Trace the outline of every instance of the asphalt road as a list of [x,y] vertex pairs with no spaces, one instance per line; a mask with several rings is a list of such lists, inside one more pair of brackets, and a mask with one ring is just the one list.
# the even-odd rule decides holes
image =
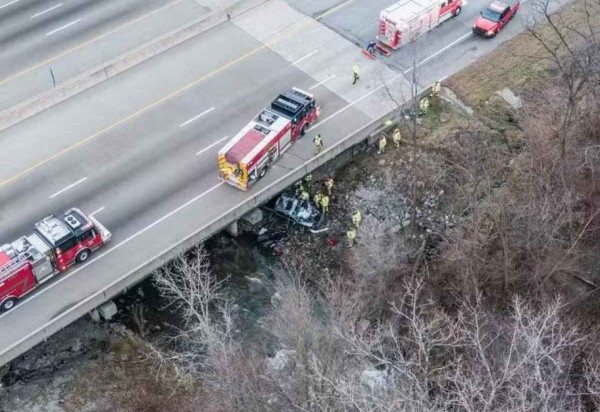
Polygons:
[[129,51],[210,11],[210,7],[204,4],[209,0],[104,0],[100,1],[80,0],[17,0],[0,0],[0,59],[3,63],[0,67],[0,111],[63,83],[82,73]]
[[[93,297],[95,293],[199,230],[218,217],[233,212],[238,205],[313,157],[312,134],[318,131],[324,136],[326,146],[331,145],[390,110],[382,95],[381,79],[390,79],[402,87],[402,75],[391,71],[382,62],[366,60],[357,48],[323,26],[294,12],[281,1],[275,0],[233,22],[224,24],[86,92],[0,133],[0,143],[7,149],[0,170],[0,243],[8,242],[31,231],[34,222],[50,213],[58,213],[73,205],[93,214],[113,232],[112,244],[94,255],[92,261],[54,279],[11,311],[0,316],[0,357],[8,349],[61,318],[71,309]],[[277,94],[292,86],[311,90],[324,109],[321,119],[308,136],[296,144],[249,193],[243,193],[217,180],[216,151]],[[356,61],[363,67],[363,79],[355,86],[351,85],[349,69]],[[438,78],[453,74],[455,65],[441,68],[433,75]],[[323,19],[334,19],[346,9],[340,8]],[[447,54],[432,51],[432,63]],[[489,45],[500,44],[495,38]]]
[[[408,74],[416,63],[417,69],[417,81],[424,86],[428,86],[434,81],[459,71],[524,30],[533,13],[530,6],[532,0],[521,0],[521,7],[514,19],[493,39],[483,38],[472,33],[472,26],[479,14],[491,1],[487,0],[463,0],[463,6],[460,15],[449,19],[423,35],[413,44],[406,45],[393,52],[389,57],[378,55],[377,59],[401,73]],[[309,0],[287,0],[292,6],[308,14],[316,16],[324,9],[332,9],[336,11],[319,20],[361,48],[377,37],[379,17],[382,10],[397,2],[397,0],[327,0],[316,2]],[[551,2],[551,9],[567,3],[566,0]]]
[[0,78],[4,78],[33,64],[92,38],[97,35],[115,28],[136,17],[167,4],[169,0],[104,0],[100,1],[78,0],[11,0],[1,0],[0,5],[0,58],[3,63],[0,68]]

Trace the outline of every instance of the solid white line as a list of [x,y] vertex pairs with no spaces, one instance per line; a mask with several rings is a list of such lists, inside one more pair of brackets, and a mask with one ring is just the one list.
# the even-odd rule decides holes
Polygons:
[[[370,96],[377,92],[386,86],[382,84],[368,93],[348,104],[340,109],[329,116],[323,119],[310,128],[313,129],[322,125],[335,117],[349,108],[355,105]],[[391,79],[386,83],[388,86],[392,83],[403,77],[403,75],[401,74],[396,76]]]
[[7,7],[16,3],[21,0],[15,0],[0,6],[0,9]]
[[[75,269],[70,271],[43,290],[44,293],[35,294],[19,302],[20,305],[35,299],[77,273],[97,261],[101,259],[109,254],[147,231],[185,208],[219,187],[225,184],[225,182],[221,182],[208,189],[145,227],[131,235],[119,243],[106,250]],[[0,355],[4,354],[14,347],[25,341],[52,323],[53,323],[56,317],[18,341],[9,347],[3,350],[0,347]],[[59,317],[73,310],[99,293],[103,293],[104,289],[86,298],[59,315]],[[122,281],[123,277],[111,283],[108,287]],[[9,311],[0,315],[0,319],[13,312]],[[157,254],[159,256],[168,251],[170,247]],[[149,262],[145,262],[134,270],[134,271],[146,265]]]
[[33,19],[47,13],[60,7],[64,4],[62,3],[60,3],[56,5],[40,12],[30,16],[30,19]]
[[317,83],[309,88],[308,91],[310,91],[315,88],[337,76],[334,74],[333,74],[331,75],[325,79]]
[[46,36],[49,36],[56,33],[57,32],[76,24],[81,21],[81,19],[77,19],[77,20],[71,22],[65,25],[46,33]]
[[180,125],[180,127],[183,127],[188,124],[192,122],[209,113],[215,109],[213,106],[212,108],[208,109],[201,113],[188,120]]
[[203,149],[196,153],[196,155],[199,155],[208,150],[214,146],[218,144],[224,140],[228,139],[228,136],[226,136],[222,138],[215,142]]
[[70,189],[79,184],[87,180],[87,177],[84,177],[76,182],[71,184],[57,192],[48,197],[51,199]]
[[317,53],[319,51],[318,49],[300,58],[292,63],[291,65],[295,65],[308,58]]
[[[458,43],[462,41],[466,38],[472,35],[472,32],[469,32],[454,41],[444,47],[436,52],[432,54],[423,60],[416,64],[416,67],[418,67],[437,56],[438,55],[444,52]],[[402,72],[406,74],[412,71],[412,67]]]
[[97,215],[95,214],[99,213],[105,209],[104,205],[103,207],[102,207],[91,213],[88,215],[92,216]]

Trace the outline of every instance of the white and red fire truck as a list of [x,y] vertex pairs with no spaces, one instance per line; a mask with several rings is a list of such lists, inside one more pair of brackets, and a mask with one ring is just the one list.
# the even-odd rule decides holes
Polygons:
[[263,110],[229,142],[218,152],[218,165],[221,179],[230,184],[246,191],[259,179],[264,176],[270,165],[299,138],[306,133],[307,129],[316,121],[322,108],[317,106],[313,95],[296,87],[278,96],[269,107]]
[[11,243],[0,246],[0,309],[5,310],[11,309],[15,305],[16,301],[56,274],[66,271],[69,266],[86,261],[92,252],[100,247],[111,238],[111,233],[92,216],[87,216],[77,208],[73,208],[58,217],[51,215],[36,223],[34,232],[28,236],[24,236]]
[[463,4],[462,0],[402,0],[381,11],[380,16],[377,48],[385,54],[389,53],[391,49],[396,49],[407,43],[415,40],[417,36],[435,27],[449,18],[460,14]]

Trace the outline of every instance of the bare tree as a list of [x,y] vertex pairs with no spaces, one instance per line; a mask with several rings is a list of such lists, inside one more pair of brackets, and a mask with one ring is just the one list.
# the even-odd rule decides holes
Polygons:
[[174,350],[157,353],[158,357],[162,360],[168,359],[172,364],[177,366],[177,371],[183,376],[193,374],[199,370],[212,367],[213,358],[221,356],[229,351],[234,350],[236,345],[232,337],[233,319],[230,302],[226,299],[221,290],[223,280],[217,281],[209,268],[208,254],[202,245],[179,257],[169,264],[159,269],[154,276],[154,282],[170,308],[179,313],[184,322],[183,327],[176,329],[176,333],[171,340],[174,345]]
[[143,303],[136,303],[126,307],[136,327],[141,338],[145,338],[147,334],[147,329],[146,308]]
[[557,108],[556,115],[558,120],[554,132],[559,144],[561,164],[561,177],[564,191],[569,200],[568,210],[570,218],[571,235],[575,235],[572,215],[573,199],[572,181],[568,180],[568,170],[573,166],[569,160],[571,140],[577,133],[572,128],[580,115],[581,103],[588,88],[596,89],[600,75],[600,39],[596,20],[600,10],[600,2],[596,0],[582,0],[563,10],[555,0],[534,0],[530,6],[532,10],[527,27],[528,33],[536,39],[543,49],[543,53],[538,58],[548,61],[559,73],[559,86],[563,93],[559,98],[562,104]]
[[422,90],[422,86],[420,82],[420,52],[424,41],[422,35],[417,35],[415,39],[406,47],[410,47],[410,67],[406,69],[401,68],[403,77],[408,85],[408,94],[400,88],[397,90],[383,80],[383,84],[390,99],[397,106],[398,117],[399,123],[403,125],[408,132],[411,146],[410,165],[412,178],[411,191],[411,227],[414,234],[417,230],[417,224],[416,219],[418,204],[420,200],[419,191],[420,187],[418,153],[419,149],[417,141],[420,123],[419,117],[420,111],[420,99]]

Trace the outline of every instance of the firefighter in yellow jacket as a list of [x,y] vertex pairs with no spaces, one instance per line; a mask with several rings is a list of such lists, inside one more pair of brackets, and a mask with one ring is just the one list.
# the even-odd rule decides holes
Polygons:
[[396,148],[398,148],[400,147],[401,139],[401,133],[399,129],[397,128],[396,128],[393,133],[392,138],[394,144]]
[[383,154],[385,150],[387,144],[387,140],[385,136],[382,133],[378,141],[378,154]]
[[330,200],[328,195],[324,194],[321,198],[320,202],[321,204],[321,208],[324,213],[327,213],[329,210],[329,202]]
[[357,228],[359,227],[362,221],[362,215],[360,211],[359,210],[355,210],[352,215],[352,221],[353,225]]

